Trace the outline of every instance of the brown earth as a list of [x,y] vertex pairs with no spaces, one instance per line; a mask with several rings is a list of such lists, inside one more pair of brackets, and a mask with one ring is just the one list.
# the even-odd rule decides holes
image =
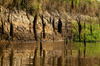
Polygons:
[[[4,8],[5,7],[1,7],[1,10],[0,15],[1,13],[0,19],[1,17],[0,22],[0,40],[8,40],[9,38],[10,37],[11,40],[12,36],[9,36],[11,29],[10,31],[10,29],[11,21],[13,26],[13,41],[34,41],[35,39],[34,28],[33,24],[34,20],[34,16],[31,16],[29,13],[27,18],[27,14],[26,11],[22,11],[21,9],[18,13],[18,10],[14,9],[11,10],[10,17],[9,14],[9,10]],[[36,27],[37,40],[40,40],[42,36],[42,40],[64,40],[66,36],[69,36],[69,40],[71,35],[70,36],[71,31],[70,28],[71,24],[70,26],[71,15],[69,13],[63,12],[57,13],[59,12],[55,10],[55,11],[48,12],[46,11],[42,12],[43,16],[44,25],[45,25],[44,29],[45,33],[44,34],[45,34],[45,38],[43,38],[43,26],[42,22],[43,24],[40,14],[37,15],[37,21],[35,25]],[[4,34],[2,34],[2,24],[1,20],[3,21],[4,25]],[[84,18],[85,18],[82,14],[81,16]],[[9,22],[8,19],[8,15],[9,17]],[[53,20],[54,18],[54,22],[53,24]],[[76,17],[75,15],[74,19]],[[89,18],[89,16],[86,17]],[[53,25],[54,23],[54,27]]]

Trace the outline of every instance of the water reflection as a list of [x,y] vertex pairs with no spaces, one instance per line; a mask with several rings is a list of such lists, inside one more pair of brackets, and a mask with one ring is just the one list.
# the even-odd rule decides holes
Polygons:
[[[95,52],[99,50],[100,51],[99,49],[94,52],[93,55],[89,54],[89,52],[92,53],[93,51],[93,50],[90,49],[93,48],[94,48],[94,46],[96,47],[100,45],[98,44],[99,45],[94,45],[93,47],[91,43],[91,45],[89,44],[87,44],[87,47],[84,47],[84,43],[83,45],[82,42],[80,46],[78,42],[78,44],[72,43],[72,44],[70,43],[66,45],[66,44],[63,43],[65,42],[43,42],[42,44],[42,48],[40,48],[41,44],[40,46],[40,42],[36,42],[38,43],[13,43],[13,48],[10,47],[12,47],[11,44],[7,44],[4,49],[3,49],[5,42],[3,45],[3,43],[1,44],[0,42],[0,66],[91,66],[89,65],[94,66],[100,66],[100,60],[99,55],[100,55],[98,51],[97,53]],[[89,50],[90,45],[91,46],[91,47]]]

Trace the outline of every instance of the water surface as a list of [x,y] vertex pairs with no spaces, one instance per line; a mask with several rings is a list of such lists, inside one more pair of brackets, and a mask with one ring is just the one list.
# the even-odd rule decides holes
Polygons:
[[75,42],[66,44],[65,45],[63,41],[58,41],[60,42],[42,42],[42,44],[39,43],[41,42],[30,42],[32,43],[27,42],[23,43],[19,42],[19,43],[14,42],[10,43],[4,42],[0,42],[0,66],[100,66],[100,43],[87,43],[86,47],[85,48],[83,43],[81,43]]

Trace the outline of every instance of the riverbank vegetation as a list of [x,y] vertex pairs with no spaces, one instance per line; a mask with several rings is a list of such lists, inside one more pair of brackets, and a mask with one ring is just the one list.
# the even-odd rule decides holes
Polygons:
[[[81,37],[81,41],[84,41],[84,33],[86,33],[86,41],[91,42],[93,42],[100,41],[100,28],[98,23],[93,23],[92,26],[92,33],[91,30],[91,25],[88,23],[86,23],[86,30],[84,30],[84,25],[82,25],[82,30]],[[74,35],[75,33],[74,41],[79,41],[79,38],[78,29],[76,31],[74,28]],[[76,23],[75,27],[78,28],[78,26]]]
[[[15,9],[19,11],[22,10],[26,12],[27,16],[27,17],[29,20],[30,21],[28,14],[30,14],[32,16],[37,16],[35,15],[39,16],[37,15],[41,16],[42,15],[43,17],[43,12],[46,11],[50,13],[50,12],[54,12],[56,11],[61,15],[62,12],[63,14],[66,13],[70,14],[71,19],[70,17],[70,19],[71,27],[67,27],[70,28],[71,31],[70,36],[71,34],[70,39],[72,41],[84,41],[84,37],[86,34],[86,41],[100,41],[100,29],[99,31],[100,27],[100,1],[98,0],[83,0],[85,1],[81,0],[0,0],[0,6],[2,6],[7,9],[9,9],[9,13],[10,15],[10,10],[14,10]],[[61,25],[59,26],[61,26],[60,29],[62,32],[62,21],[59,15],[59,19],[60,21],[61,20]],[[45,32],[45,23],[43,26],[44,34]],[[37,29],[34,27],[33,28],[33,30],[35,33],[37,31],[34,31],[35,30]],[[10,27],[12,27],[11,29],[12,31],[10,32],[13,32],[13,25]],[[81,17],[81,15],[84,15],[85,17]],[[13,35],[13,33],[9,33],[11,34],[12,37]],[[2,24],[2,30],[3,28],[3,22]],[[9,23],[9,19],[8,17],[8,21]],[[12,20],[10,23],[12,24]],[[35,26],[36,26],[35,24],[32,26]],[[59,29],[58,27],[58,31],[59,33]],[[65,15],[63,18],[66,17]],[[87,18],[87,16],[88,16],[90,17]],[[30,24],[28,25],[31,25],[31,21]],[[55,25],[52,26],[55,27]],[[67,20],[66,23],[68,20],[67,18]],[[60,34],[62,33],[61,31]],[[75,20],[75,24],[74,22]],[[67,37],[69,37],[68,35]],[[54,16],[53,17],[54,19]],[[50,21],[51,23],[51,20]],[[30,31],[31,33],[31,30]]]
[[[62,11],[71,12],[71,9],[74,8],[75,8],[74,11],[75,9],[75,13],[79,13],[86,14],[93,16],[94,14],[94,16],[98,16],[99,14],[99,10],[100,2],[97,0],[84,0],[83,2],[83,0],[0,0],[0,4],[5,7],[8,8],[14,8],[14,7],[18,9],[18,10],[22,10],[20,9],[25,10],[27,10],[30,14],[34,15],[32,14],[36,14],[35,13],[40,11],[40,13],[42,9],[42,11],[46,10],[51,11],[54,10],[52,11],[56,10],[60,12]],[[72,1],[73,1],[73,5],[72,2]]]

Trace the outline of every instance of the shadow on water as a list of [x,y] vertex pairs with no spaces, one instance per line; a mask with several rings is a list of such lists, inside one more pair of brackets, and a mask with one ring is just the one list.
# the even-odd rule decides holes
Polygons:
[[4,54],[1,58],[1,66],[3,66],[3,62]]
[[11,53],[9,57],[10,57],[10,65],[8,66],[13,66],[13,49],[11,49]]
[[45,66],[45,50],[43,50],[43,57],[42,62],[42,66]]
[[[87,43],[87,44],[85,47],[83,43],[68,43],[67,45],[62,42],[58,41],[60,42],[40,42],[34,43],[36,42],[32,43],[13,43],[13,49],[11,49],[11,46],[7,47],[1,51],[1,46],[2,46],[0,42],[0,65],[3,66],[90,66],[90,65],[94,66],[98,66],[100,65],[99,61],[100,63],[100,53],[97,53],[100,51],[99,46],[100,44],[93,44],[95,45]],[[42,48],[39,47],[42,45]],[[96,50],[94,49],[96,46]],[[97,49],[98,47],[98,51]],[[1,55],[2,53],[2,57]]]

